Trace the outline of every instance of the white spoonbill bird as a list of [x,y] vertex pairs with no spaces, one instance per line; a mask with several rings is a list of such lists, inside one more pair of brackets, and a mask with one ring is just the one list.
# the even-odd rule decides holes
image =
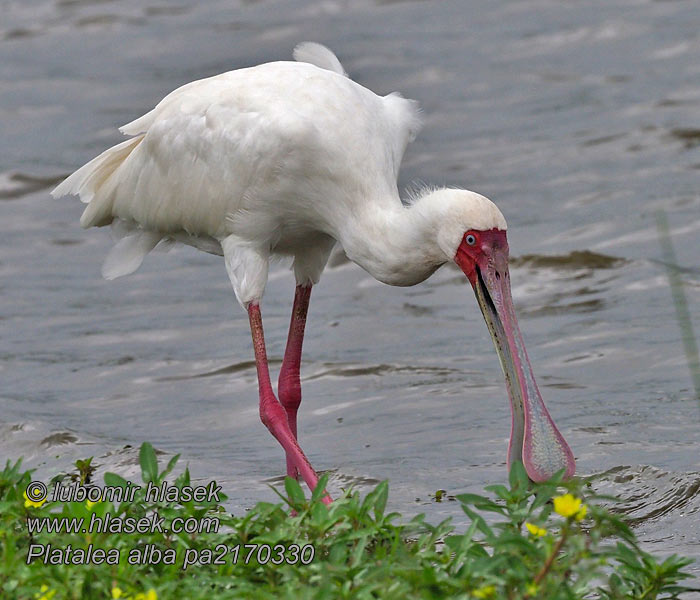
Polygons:
[[[223,257],[237,300],[248,313],[257,369],[261,420],[285,449],[288,475],[303,478],[312,490],[319,479],[297,442],[297,411],[301,400],[300,365],[305,323],[312,286],[317,283],[335,244],[339,242],[347,256],[379,281],[400,287],[420,283],[446,262],[454,261],[470,281],[499,356],[512,408],[512,424],[507,463],[521,459],[530,478],[540,482],[563,468],[568,477],[576,470],[572,452],[552,420],[540,396],[517,323],[510,292],[506,222],[498,208],[483,195],[460,189],[428,189],[404,205],[397,189],[397,177],[404,150],[421,126],[417,104],[394,93],[382,97],[349,79],[336,56],[324,46],[306,42],[294,50],[295,62],[274,62],[241,69],[186,84],[167,95],[154,109],[120,129],[131,138],[109,149],[72,174],[52,191],[54,197],[75,193],[87,204],[80,221],[83,227],[114,225],[122,237],[106,257],[102,272],[107,280],[133,272],[157,243],[180,242]],[[270,381],[260,308],[271,256],[292,256],[296,287],[290,327],[276,397]]]

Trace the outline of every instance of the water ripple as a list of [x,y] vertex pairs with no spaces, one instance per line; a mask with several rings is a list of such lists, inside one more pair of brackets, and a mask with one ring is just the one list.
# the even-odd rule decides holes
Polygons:
[[[662,517],[682,518],[700,512],[700,473],[696,472],[681,473],[666,471],[650,465],[634,466],[618,466],[592,478],[593,484],[597,492],[617,496],[622,502],[613,506],[612,510],[625,514],[632,526],[638,526],[644,523],[657,521]],[[696,518],[694,527],[700,531],[700,526]],[[690,521],[687,526],[692,528]]]

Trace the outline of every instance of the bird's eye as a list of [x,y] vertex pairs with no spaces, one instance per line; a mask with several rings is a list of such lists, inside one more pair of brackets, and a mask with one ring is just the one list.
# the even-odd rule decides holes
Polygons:
[[474,246],[476,242],[476,237],[472,234],[466,234],[465,239],[466,243],[471,246]]

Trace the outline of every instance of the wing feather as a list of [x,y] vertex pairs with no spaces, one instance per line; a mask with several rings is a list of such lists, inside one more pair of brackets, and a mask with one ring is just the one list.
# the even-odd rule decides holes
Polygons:
[[266,248],[280,247],[309,230],[331,235],[341,227],[349,212],[359,210],[370,197],[376,202],[400,203],[396,181],[404,150],[421,126],[417,104],[396,94],[381,97],[349,79],[334,53],[317,43],[303,43],[295,49],[296,62],[276,62],[233,71],[184,85],[167,95],[153,110],[120,128],[123,133],[136,136],[108,150],[78,170],[55,189],[52,195],[77,194],[88,204],[80,220],[84,227],[107,225],[117,218],[133,224],[142,233],[129,235],[116,245],[105,263],[105,275],[111,277],[133,271],[160,239],[203,240],[203,250],[221,252],[220,241],[231,234]]

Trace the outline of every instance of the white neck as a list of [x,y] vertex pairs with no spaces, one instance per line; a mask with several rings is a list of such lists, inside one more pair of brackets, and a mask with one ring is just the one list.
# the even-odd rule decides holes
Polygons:
[[342,225],[339,238],[348,258],[370,273],[376,279],[387,284],[401,286],[409,286],[423,281],[449,259],[437,244],[437,228],[430,217],[432,211],[426,211],[421,198],[411,205],[403,206],[394,201],[390,203],[366,203],[362,210],[351,215]]
[[348,257],[380,281],[392,285],[405,286],[417,284],[430,276],[441,265],[453,259],[465,232],[470,229],[485,230],[495,228],[506,230],[506,223],[504,217],[495,205],[485,197],[471,191],[456,189],[439,189],[425,193],[407,206],[403,206],[397,197],[355,203],[353,211],[345,214],[342,223],[336,223],[335,238],[340,241]]

